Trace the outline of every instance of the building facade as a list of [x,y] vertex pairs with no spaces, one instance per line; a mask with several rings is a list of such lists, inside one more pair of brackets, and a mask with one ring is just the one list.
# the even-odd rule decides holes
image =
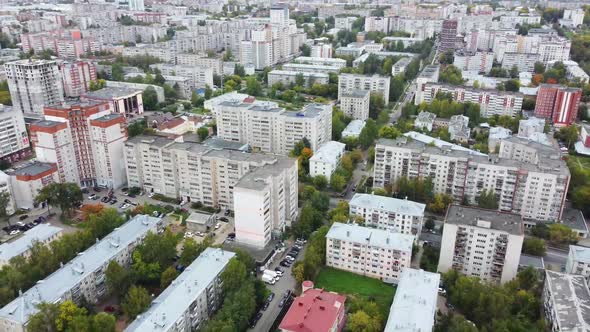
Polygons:
[[336,170],[344,153],[346,144],[335,141],[329,141],[321,146],[313,155],[309,160],[309,174],[314,177],[321,175],[325,177],[328,181]]
[[29,156],[31,153],[29,137],[26,128],[23,113],[19,110],[13,107],[0,104],[0,159],[10,162],[15,162]]
[[88,101],[109,102],[112,112],[122,114],[126,117],[134,116],[142,114],[144,112],[143,101],[143,90],[131,88],[123,88],[107,87],[99,90],[89,92],[83,95],[81,99],[84,101]]
[[97,80],[96,66],[92,62],[86,61],[76,61],[74,62],[64,62],[59,65],[65,94],[66,97],[79,97],[89,91],[90,87],[90,82]]
[[16,257],[29,257],[31,250],[31,248],[37,241],[43,245],[47,245],[60,237],[62,233],[62,229],[48,224],[40,224],[35,227],[27,231],[19,238],[9,243],[4,243],[0,245],[0,267],[9,264],[10,260]]
[[585,277],[590,276],[590,248],[574,245],[570,245],[567,259],[565,269],[565,273],[572,274],[581,275]]
[[350,93],[356,90],[366,90],[374,93],[378,93],[382,94],[386,106],[389,102],[390,78],[388,77],[376,75],[369,76],[354,74],[339,74],[338,91],[338,99],[340,100],[345,93]]
[[364,121],[368,119],[369,115],[370,95],[369,90],[352,90],[352,91],[343,93],[340,99],[340,109],[348,116],[355,120],[360,120]]
[[548,119],[556,126],[566,126],[576,122],[578,110],[582,93],[581,89],[577,88],[570,88],[558,85],[548,84],[542,84],[539,88],[537,95],[534,115],[541,118]]
[[57,165],[50,163],[34,162],[34,163],[8,171],[6,173],[10,178],[10,187],[12,194],[12,198],[16,208],[32,209],[37,206],[35,199],[42,188],[52,183],[56,183],[60,182]]
[[297,80],[302,77],[304,87],[310,87],[316,83],[321,85],[328,84],[329,80],[328,74],[319,72],[309,72],[297,70],[298,71],[278,70],[273,70],[268,73],[268,85],[271,86],[277,83],[281,83],[283,86],[288,87],[292,85],[297,85],[302,84]]
[[438,48],[440,52],[446,52],[444,51],[454,50],[456,46],[457,38],[458,20],[444,20],[442,23],[442,29],[440,33],[440,40]]

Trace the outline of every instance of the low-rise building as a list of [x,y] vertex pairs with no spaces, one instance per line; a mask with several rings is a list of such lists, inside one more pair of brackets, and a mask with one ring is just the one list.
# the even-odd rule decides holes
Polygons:
[[221,274],[235,254],[218,248],[207,248],[153,301],[151,306],[126,328],[125,332],[138,332],[159,330],[164,331],[189,332],[199,329],[219,307],[223,299]]
[[585,277],[590,276],[590,248],[573,245],[569,245],[569,251],[567,261],[566,260],[565,272],[571,274],[581,275]]
[[329,76],[327,73],[317,72],[290,71],[288,70],[274,70],[268,73],[268,85],[271,86],[277,83],[281,83],[285,86],[289,86],[292,84],[298,84],[297,81],[298,77],[302,77],[304,81],[305,87],[311,87],[314,83],[323,84],[329,84]]
[[424,111],[421,111],[416,118],[414,122],[414,128],[418,128],[423,130],[432,131],[433,127],[434,120],[436,119],[436,115],[433,113],[428,112]]
[[391,72],[392,76],[394,76],[405,73],[406,70],[409,65],[412,61],[412,58],[408,57],[404,57],[399,60],[392,66],[392,70]]
[[440,274],[410,268],[406,268],[402,273],[400,280],[397,287],[384,332],[432,331],[435,323],[435,318],[437,307],[438,293],[438,289],[440,281]]
[[358,138],[363,129],[365,125],[365,121],[359,120],[352,120],[346,127],[342,132],[342,138],[351,137],[356,137]]
[[144,113],[143,100],[143,90],[138,89],[106,87],[102,89],[88,92],[82,96],[82,100],[105,102],[108,102],[112,111],[118,113],[125,115],[126,117],[138,115]]
[[278,328],[282,332],[339,332],[343,330],[346,322],[346,312],[345,305],[346,297],[333,292],[328,292],[322,289],[309,288],[304,290],[302,294],[294,300]]
[[20,208],[31,209],[37,206],[35,199],[42,188],[52,183],[56,183],[60,182],[58,171],[56,164],[39,162],[34,162],[15,169],[6,170],[6,174],[10,177],[10,185],[14,204],[16,208]]
[[508,138],[512,136],[512,131],[509,129],[498,126],[499,127],[493,127],[489,129],[488,142],[488,150],[491,152],[500,152],[495,150],[497,147],[499,151],[499,145],[501,140]]
[[470,129],[468,125],[469,121],[469,117],[462,115],[453,115],[450,119],[448,127],[448,131],[450,135],[450,140],[457,141],[463,143],[467,143],[470,138]]
[[381,280],[388,283],[397,283],[404,269],[410,267],[413,245],[415,237],[411,235],[393,232],[386,230],[377,229],[350,224],[345,224],[336,222],[331,227],[326,236],[326,265],[335,268]]
[[448,209],[446,214],[441,243],[441,254],[438,265],[437,271],[443,273],[453,269],[467,276],[474,276],[490,282],[504,283],[513,279],[517,274],[524,237],[524,228],[521,215],[465,206],[451,205]]
[[24,332],[31,316],[39,312],[38,305],[43,302],[54,303],[71,299],[74,303],[81,304],[82,298],[89,303],[95,303],[106,294],[105,272],[109,262],[115,261],[126,267],[130,264],[132,251],[138,246],[149,232],[156,233],[161,226],[161,219],[143,215],[138,215],[115,230],[97,243],[78,255],[65,265],[0,309],[0,332]]
[[348,92],[344,92],[341,96],[340,103],[340,107],[343,112],[348,116],[355,120],[360,120],[364,121],[368,119],[369,115],[370,95],[369,90],[353,90]]
[[309,175],[314,177],[320,175],[324,176],[325,178],[329,180],[334,172],[337,168],[344,153],[346,144],[335,141],[329,141],[321,146],[313,155],[309,160]]
[[370,194],[364,194],[356,193],[350,201],[349,204],[350,215],[363,217],[364,225],[394,232],[412,235],[419,237],[422,229],[424,217],[424,213],[426,205],[405,199],[400,199]]
[[32,246],[37,242],[41,244],[46,245],[60,237],[62,233],[62,229],[48,224],[40,224],[35,227],[27,231],[20,237],[13,241],[4,243],[0,245],[0,267],[8,264],[10,260],[16,257],[28,257]]
[[294,59],[293,62],[296,63],[313,65],[326,66],[334,66],[340,68],[340,69],[346,67],[346,60],[338,58],[328,58],[310,57],[306,57],[302,56]]
[[192,212],[186,220],[186,227],[187,231],[196,232],[207,232],[213,225],[215,220],[214,215],[208,213],[196,212]]
[[551,331],[560,332],[565,332],[586,331],[590,330],[590,291],[585,277],[580,275],[575,275],[567,274],[546,270],[545,275],[545,283],[543,291],[543,304],[545,315]]
[[313,73],[323,73],[327,74],[332,73],[337,73],[340,71],[340,67],[333,65],[322,65],[314,64],[292,63],[282,64],[282,69],[285,71],[299,72],[306,73],[304,72]]
[[527,138],[532,136],[535,133],[543,133],[545,127],[546,121],[544,118],[530,117],[530,118],[519,120],[519,125],[518,136]]

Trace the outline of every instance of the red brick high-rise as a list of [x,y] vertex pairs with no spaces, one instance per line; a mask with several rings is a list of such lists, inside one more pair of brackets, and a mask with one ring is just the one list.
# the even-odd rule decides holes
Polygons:
[[534,113],[536,117],[539,117],[551,120],[554,125],[569,125],[575,122],[577,116],[578,108],[582,93],[581,89],[577,88],[571,88],[554,84],[542,84],[539,88],[536,100],[536,104]]
[[442,24],[442,29],[440,35],[439,41],[440,43],[438,48],[440,52],[444,52],[450,50],[454,50],[456,46],[458,26],[457,20],[444,20]]

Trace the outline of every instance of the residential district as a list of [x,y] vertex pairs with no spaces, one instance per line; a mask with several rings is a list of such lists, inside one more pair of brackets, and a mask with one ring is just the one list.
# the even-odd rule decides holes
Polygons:
[[264,332],[590,332],[590,183],[590,3],[586,0],[382,0],[378,1],[140,0],[0,0],[0,332],[227,332],[257,331]]

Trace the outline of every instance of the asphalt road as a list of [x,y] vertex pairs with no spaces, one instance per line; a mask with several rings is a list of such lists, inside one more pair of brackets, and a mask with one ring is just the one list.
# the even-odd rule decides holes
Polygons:
[[546,251],[546,254],[544,258],[545,263],[554,264],[565,265],[567,260],[568,255],[568,251],[564,250],[548,247]]

